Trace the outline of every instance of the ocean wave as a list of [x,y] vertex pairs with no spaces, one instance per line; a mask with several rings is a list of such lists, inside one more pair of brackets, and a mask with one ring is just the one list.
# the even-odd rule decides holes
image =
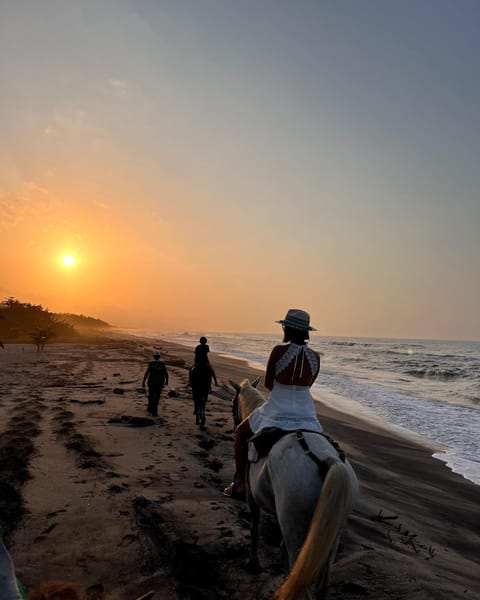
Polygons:
[[451,369],[431,367],[427,367],[425,368],[415,368],[406,370],[405,373],[411,376],[419,378],[424,378],[440,380],[444,381],[448,381],[458,379],[466,376],[466,374],[461,370],[457,369]]

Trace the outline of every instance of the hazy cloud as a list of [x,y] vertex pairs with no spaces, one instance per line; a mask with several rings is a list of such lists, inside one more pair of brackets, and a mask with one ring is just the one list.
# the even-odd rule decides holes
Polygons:
[[108,209],[110,207],[106,204],[101,202],[96,201],[95,200],[93,204],[97,207],[104,209]]
[[38,185],[34,182],[29,181],[24,184],[27,189],[32,191],[34,192],[38,192],[42,194],[47,195],[49,194],[49,191],[45,188],[42,187]]
[[73,136],[78,136],[85,132],[87,125],[86,114],[83,110],[75,109],[70,111],[56,112],[53,118],[44,130],[46,136],[62,135]]
[[14,227],[21,221],[25,211],[26,203],[25,199],[20,197],[16,197],[8,194],[0,193],[0,230],[6,230]]
[[116,95],[123,96],[127,95],[128,87],[128,83],[126,80],[111,78],[107,80],[109,85]]
[[0,230],[5,230],[13,228],[20,224],[27,219],[35,219],[39,221],[49,220],[54,211],[54,206],[55,202],[49,195],[49,191],[41,186],[32,181],[24,182],[22,192],[15,194],[0,192]]

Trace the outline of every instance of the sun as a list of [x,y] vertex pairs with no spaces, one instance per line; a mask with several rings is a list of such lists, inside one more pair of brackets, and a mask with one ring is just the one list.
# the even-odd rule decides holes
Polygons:
[[64,255],[62,258],[62,264],[66,267],[71,267],[75,265],[75,257],[69,254],[68,255]]

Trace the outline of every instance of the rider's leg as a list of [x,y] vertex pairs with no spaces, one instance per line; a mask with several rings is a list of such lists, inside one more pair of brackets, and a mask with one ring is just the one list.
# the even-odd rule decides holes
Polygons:
[[248,440],[253,434],[253,433],[250,427],[248,417],[238,425],[235,431],[235,461],[236,469],[234,481],[235,492],[241,495],[245,493],[245,479],[248,455]]
[[151,405],[152,411],[152,415],[154,416],[158,416],[158,407],[162,388],[158,387],[160,388],[155,388],[152,401],[152,407]]
[[151,415],[153,411],[154,395],[154,389],[151,385],[148,388],[148,399],[147,412]]

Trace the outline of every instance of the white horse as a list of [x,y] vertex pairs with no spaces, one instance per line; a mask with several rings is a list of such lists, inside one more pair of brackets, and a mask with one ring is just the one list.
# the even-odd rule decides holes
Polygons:
[[[254,571],[260,569],[257,556],[259,515],[261,509],[277,517],[288,556],[290,569],[288,577],[274,595],[274,600],[299,600],[305,598],[326,598],[330,570],[334,560],[340,535],[358,494],[358,483],[355,473],[348,460],[342,461],[337,450],[325,436],[312,432],[290,432],[275,443],[267,456],[249,464],[247,475],[247,498],[251,513],[251,548],[249,568]],[[233,414],[236,425],[249,415],[251,411],[266,400],[256,388],[259,378],[251,384],[246,380],[239,385],[230,381],[236,391],[233,403]],[[307,445],[301,441],[302,436]]]

